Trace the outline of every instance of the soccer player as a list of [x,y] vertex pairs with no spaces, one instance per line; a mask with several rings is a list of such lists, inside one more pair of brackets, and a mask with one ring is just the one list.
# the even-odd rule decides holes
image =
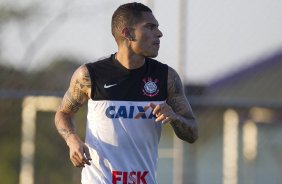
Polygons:
[[[170,124],[179,138],[190,143],[194,143],[198,136],[197,124],[191,108],[185,96],[182,83],[176,71],[170,67],[156,60],[152,59],[158,55],[162,33],[158,27],[158,22],[149,8],[141,3],[126,3],[117,8],[112,17],[112,33],[118,46],[118,51],[107,58],[80,66],[73,74],[69,87],[63,98],[62,102],[56,113],[55,120],[56,127],[61,136],[65,139],[70,151],[70,159],[74,166],[83,167],[81,180],[82,184],[137,183],[157,184],[156,175],[158,155],[158,145],[163,124]],[[82,105],[88,101],[88,110],[85,142],[81,140],[76,131],[73,117]]]

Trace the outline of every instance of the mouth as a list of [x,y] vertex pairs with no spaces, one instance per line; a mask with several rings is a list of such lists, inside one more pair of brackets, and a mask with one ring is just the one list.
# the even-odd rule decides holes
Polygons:
[[160,41],[154,41],[153,44],[154,46],[159,47],[160,47]]
[[155,45],[159,45],[160,43],[160,41],[158,40],[156,41],[154,41],[153,44]]

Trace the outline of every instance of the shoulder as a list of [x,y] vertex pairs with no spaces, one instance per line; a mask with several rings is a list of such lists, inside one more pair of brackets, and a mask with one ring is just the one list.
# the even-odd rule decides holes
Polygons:
[[167,86],[168,94],[169,96],[174,95],[181,95],[183,93],[183,89],[182,82],[179,75],[178,74],[173,68],[169,67],[168,68],[168,79]]
[[91,81],[88,69],[87,69],[86,65],[82,65],[78,68],[77,68],[73,75],[71,80],[70,87],[71,92],[75,92],[80,91],[86,95],[88,96],[90,95],[91,85]]
[[89,76],[89,72],[86,66],[87,65],[82,65],[76,69],[74,73],[72,78],[75,79],[81,79],[81,80],[88,76]]
[[181,80],[178,74],[174,68],[173,70],[173,68],[168,66],[168,84],[172,85],[174,82],[181,82]]
[[109,63],[113,60],[114,56],[114,54],[110,54],[112,55],[105,56],[98,59],[94,61],[86,63],[85,66],[89,69],[93,68],[94,67],[98,67],[96,66],[103,65]]
[[114,55],[114,54],[109,55],[111,56],[106,56],[99,59],[85,64],[85,66],[87,69],[89,73],[91,78],[93,79],[99,75],[101,73],[107,72],[109,69],[114,67],[115,66],[113,61]]
[[168,77],[173,77],[173,78],[177,76],[179,77],[178,72],[177,74],[176,70],[169,66],[168,67]]

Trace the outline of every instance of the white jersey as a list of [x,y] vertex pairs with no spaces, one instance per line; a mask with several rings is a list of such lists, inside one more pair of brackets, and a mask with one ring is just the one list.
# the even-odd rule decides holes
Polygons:
[[[86,143],[89,147],[92,160],[90,166],[85,166],[82,171],[82,184],[128,184],[132,183],[141,184],[157,184],[156,175],[158,156],[158,144],[160,139],[162,124],[155,122],[155,117],[152,113],[152,109],[149,105],[149,103],[159,104],[165,102],[166,93],[167,73],[166,66],[154,60],[147,60],[143,66],[133,72],[129,72],[117,65],[112,56],[104,60],[95,63],[91,63],[87,65],[91,78],[92,86],[96,86],[92,91],[91,98],[88,102],[88,108],[86,134]],[[108,70],[106,73],[103,69],[105,65]]]

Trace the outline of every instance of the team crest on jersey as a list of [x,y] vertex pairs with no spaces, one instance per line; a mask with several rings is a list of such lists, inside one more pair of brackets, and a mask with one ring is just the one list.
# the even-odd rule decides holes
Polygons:
[[145,84],[143,90],[143,92],[146,96],[153,97],[157,95],[158,95],[159,91],[157,84],[159,81],[158,79],[154,79],[154,80],[150,77],[146,78],[144,78],[143,81]]

